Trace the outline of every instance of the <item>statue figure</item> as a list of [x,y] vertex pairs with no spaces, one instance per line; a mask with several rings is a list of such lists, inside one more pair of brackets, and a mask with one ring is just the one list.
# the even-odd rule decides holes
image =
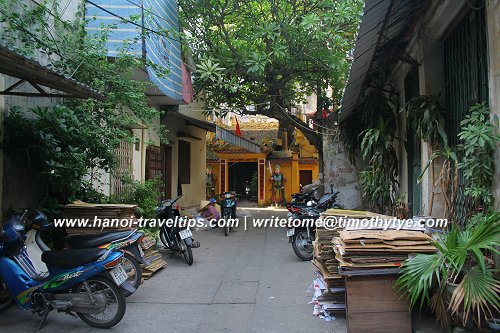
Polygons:
[[206,174],[206,199],[209,199],[215,196],[215,192],[216,180],[215,176],[212,172],[212,168],[211,167],[207,167]]
[[276,207],[280,206],[285,204],[285,195],[284,184],[286,180],[281,172],[281,168],[279,164],[274,165],[274,172],[271,177],[270,180],[272,184],[271,187],[272,192],[271,199],[272,203],[274,203]]

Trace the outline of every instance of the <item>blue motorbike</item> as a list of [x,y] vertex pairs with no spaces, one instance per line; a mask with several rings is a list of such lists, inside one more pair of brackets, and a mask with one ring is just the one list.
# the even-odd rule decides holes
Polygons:
[[[49,270],[48,276],[41,277],[36,271],[32,262],[27,254],[24,242],[25,221],[28,210],[23,213],[15,215],[6,222],[0,230],[0,312],[6,309],[15,301],[23,310],[30,310],[42,317],[39,328],[43,325],[49,313],[54,310],[78,317],[92,327],[101,328],[110,328],[119,323],[123,317],[126,309],[125,299],[119,287],[134,289],[127,281],[128,277],[121,265],[123,253],[112,249],[103,249],[97,248],[54,251],[47,251],[42,254],[42,260],[47,266]],[[42,213],[38,212],[31,220],[43,223],[48,218]]]

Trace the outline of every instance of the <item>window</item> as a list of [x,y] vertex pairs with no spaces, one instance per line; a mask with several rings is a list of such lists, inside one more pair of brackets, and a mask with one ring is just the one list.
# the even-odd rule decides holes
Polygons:
[[146,164],[146,179],[153,179],[162,176],[162,171],[163,167],[162,162],[161,151],[160,147],[156,146],[149,146],[146,151],[146,157],[147,155]]
[[190,184],[190,149],[190,143],[186,141],[178,140],[178,177],[181,184]]

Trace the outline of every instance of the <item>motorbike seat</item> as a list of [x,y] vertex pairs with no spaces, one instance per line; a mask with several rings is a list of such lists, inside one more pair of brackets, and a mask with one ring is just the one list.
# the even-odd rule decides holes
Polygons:
[[80,249],[97,247],[101,245],[105,244],[121,239],[127,238],[131,233],[131,231],[119,231],[117,232],[107,232],[99,234],[83,235],[77,235],[69,236],[66,240],[66,247],[73,249]]
[[50,266],[59,268],[68,269],[76,267],[95,261],[100,257],[105,254],[107,250],[98,248],[92,248],[90,249],[80,249],[58,250],[43,252],[41,258],[43,262]]

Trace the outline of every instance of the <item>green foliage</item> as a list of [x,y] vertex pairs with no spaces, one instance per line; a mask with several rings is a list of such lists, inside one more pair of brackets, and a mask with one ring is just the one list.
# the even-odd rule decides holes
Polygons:
[[408,101],[401,109],[400,112],[405,114],[408,126],[412,126],[413,131],[419,138],[428,143],[433,147],[443,147],[447,145],[447,136],[445,130],[445,109],[440,105],[437,97],[431,96],[417,96]]
[[493,202],[492,185],[493,177],[495,169],[494,158],[494,154],[497,142],[500,141],[500,135],[495,134],[495,125],[490,119],[490,112],[487,103],[472,105],[470,112],[460,124],[461,130],[458,136],[462,143],[463,155],[463,162],[459,164],[466,181],[466,185],[464,194],[471,197],[475,201],[477,206],[490,207]]
[[75,194],[79,191],[83,177],[87,174],[89,169],[96,168],[108,169],[113,165],[115,158],[113,151],[114,146],[118,143],[119,137],[110,137],[109,132],[95,121],[95,113],[75,111],[61,104],[50,108],[44,107],[36,107],[30,110],[35,117],[30,118],[18,108],[12,108],[5,118],[6,136],[4,143],[4,149],[19,165],[36,170],[47,185],[48,189],[47,194],[63,195],[67,197]]
[[159,199],[161,196],[161,180],[157,178],[142,182],[136,181],[130,181],[130,187],[124,192],[110,198],[110,203],[137,204],[137,210],[136,215],[140,217],[149,218],[156,218],[156,209],[158,205]]
[[360,149],[363,159],[368,159],[369,165],[359,176],[360,183],[363,190],[363,196],[369,201],[371,208],[378,212],[390,212],[396,208],[397,191],[398,185],[397,179],[398,175],[398,159],[393,144],[395,138],[396,126],[395,117],[391,107],[392,99],[388,97],[380,90],[373,90],[367,93],[363,102],[360,107],[363,109],[364,120],[368,127],[358,135],[361,140]]
[[355,157],[359,151],[361,144],[362,137],[361,132],[365,130],[366,126],[361,118],[357,112],[345,121],[339,124],[339,129],[340,129],[338,138],[342,144],[345,150],[349,157],[351,163],[354,165],[356,161]]
[[110,34],[118,25],[101,26],[102,30],[88,34],[84,28],[86,23],[83,19],[84,3],[81,4],[75,20],[64,21],[60,17],[60,8],[57,2],[39,1],[39,5],[19,0],[0,0],[1,43],[28,57],[37,58],[40,53],[46,54],[49,63],[54,69],[106,94],[106,101],[74,99],[67,99],[61,104],[46,108],[35,108],[29,113],[14,106],[6,117],[6,126],[10,128],[5,145],[18,164],[39,171],[48,188],[48,195],[52,195],[61,203],[65,203],[79,195],[84,179],[92,168],[113,170],[115,158],[113,152],[121,140],[133,141],[133,133],[127,128],[136,123],[142,123],[157,132],[166,143],[165,129],[155,124],[160,117],[160,111],[149,106],[145,93],[149,83],[133,79],[135,69],[151,66],[160,77],[168,72],[141,57],[132,56],[128,51],[133,44],[150,34],[138,28],[135,38],[125,41],[111,62],[108,57],[106,46]]
[[[406,293],[412,308],[419,302],[421,308],[425,301],[432,300],[434,310],[446,308],[445,304],[436,304],[436,302],[443,302],[447,282],[458,283],[457,287],[449,300],[448,311],[455,315],[462,313],[461,318],[465,323],[472,316],[475,322],[479,326],[481,320],[494,309],[498,310],[500,306],[500,283],[495,278],[490,259],[485,257],[485,253],[498,253],[497,248],[500,244],[500,212],[496,212],[477,217],[476,223],[462,231],[454,224],[450,231],[434,243],[440,252],[436,254],[418,254],[413,258],[406,261],[401,270],[401,275],[397,282],[401,290]],[[444,324],[447,320],[443,312],[438,318]],[[433,298],[429,297],[434,293]]]
[[[255,113],[264,114],[296,127],[308,126],[298,118],[292,120],[284,114],[314,91],[321,96],[327,87],[332,87],[334,104],[338,106],[350,64],[346,58],[354,43],[357,29],[362,13],[363,1],[332,1],[322,0],[304,1],[263,1],[257,0],[241,1],[202,0],[198,1],[180,0],[179,4],[182,29],[186,30],[185,39],[192,49],[197,65],[194,82],[196,91],[203,94],[208,109],[240,111],[244,113],[247,105],[255,105]],[[318,147],[320,141],[312,130],[304,132],[310,142]]]

